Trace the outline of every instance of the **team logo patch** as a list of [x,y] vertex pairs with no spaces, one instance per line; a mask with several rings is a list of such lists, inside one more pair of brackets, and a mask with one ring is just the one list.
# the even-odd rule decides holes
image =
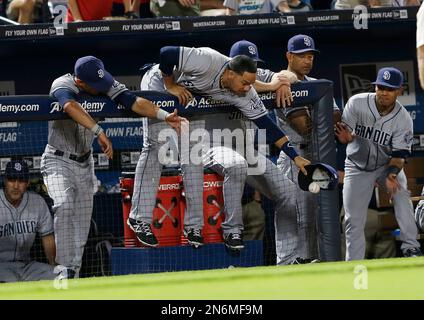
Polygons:
[[304,38],[304,44],[308,47],[312,46],[311,45],[311,42],[309,38],[305,37]]
[[22,169],[22,167],[20,163],[15,163],[14,168],[16,171],[21,171]]
[[98,73],[99,77],[99,78],[103,78],[104,76],[104,71],[101,69],[99,69],[97,73]]
[[404,142],[408,144],[411,144],[413,140],[413,133],[410,131],[409,131],[405,133],[404,138]]
[[251,46],[250,47],[249,45],[248,50],[251,55],[255,55],[256,54],[256,50],[255,47]]
[[383,74],[383,79],[385,80],[389,80],[391,76],[390,72],[389,71],[385,71]]

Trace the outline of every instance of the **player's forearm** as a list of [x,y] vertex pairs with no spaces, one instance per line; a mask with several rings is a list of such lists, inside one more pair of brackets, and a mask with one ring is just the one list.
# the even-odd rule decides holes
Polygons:
[[78,102],[74,101],[70,101],[66,103],[64,107],[64,111],[75,121],[79,124],[86,128],[90,130],[96,125],[96,121],[84,110]]
[[422,89],[424,90],[424,45],[423,45],[417,48],[417,57],[419,76],[420,84]]
[[148,117],[153,119],[157,119],[164,120],[164,119],[168,114],[168,112],[164,111],[148,100],[140,97],[138,97],[132,107],[132,111],[142,116]]
[[80,20],[81,21],[83,20],[81,15],[77,1],[78,0],[69,0],[68,5],[68,7],[71,12],[74,19],[74,21]]
[[55,243],[55,239],[53,234],[52,234],[42,237],[42,243],[45,254],[49,263],[49,264],[54,265],[55,263],[55,254],[56,250]]
[[257,79],[253,85],[254,89],[259,93],[264,92],[274,91],[280,87],[282,85],[276,81],[266,83],[258,80]]

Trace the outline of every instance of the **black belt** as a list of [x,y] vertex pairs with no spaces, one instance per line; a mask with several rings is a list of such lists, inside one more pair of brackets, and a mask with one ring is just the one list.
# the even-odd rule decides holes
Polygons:
[[300,150],[301,149],[302,150],[307,148],[309,146],[307,144],[299,143],[301,144],[297,144]]
[[[86,161],[90,156],[91,155],[91,151],[89,151],[89,152],[81,156],[78,156],[74,154],[69,154],[69,159],[77,162],[82,163]],[[59,156],[64,156],[65,153],[64,152],[60,150],[56,150],[54,153],[54,155]]]

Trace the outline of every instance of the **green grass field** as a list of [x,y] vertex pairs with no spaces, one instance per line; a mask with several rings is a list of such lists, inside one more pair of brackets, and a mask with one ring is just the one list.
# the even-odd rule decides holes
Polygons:
[[[202,271],[158,273],[154,274],[107,277],[70,280],[66,290],[55,289],[52,281],[0,284],[0,299],[148,299],[152,300],[169,299],[212,300],[257,299],[418,299],[424,299],[424,258],[374,260],[354,262],[321,263],[317,264],[277,267],[238,268]],[[355,284],[360,284],[362,289],[355,289]],[[358,273],[354,270],[364,270],[363,265],[367,271]],[[363,287],[367,277],[367,290]]]

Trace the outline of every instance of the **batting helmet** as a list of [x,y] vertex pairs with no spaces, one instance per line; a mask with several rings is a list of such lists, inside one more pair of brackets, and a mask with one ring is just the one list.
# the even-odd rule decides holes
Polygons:
[[338,173],[334,168],[329,165],[322,163],[317,163],[305,166],[307,172],[306,177],[300,170],[298,176],[298,184],[301,189],[305,191],[309,191],[309,186],[312,182],[316,182],[322,190],[334,190],[338,183]]

